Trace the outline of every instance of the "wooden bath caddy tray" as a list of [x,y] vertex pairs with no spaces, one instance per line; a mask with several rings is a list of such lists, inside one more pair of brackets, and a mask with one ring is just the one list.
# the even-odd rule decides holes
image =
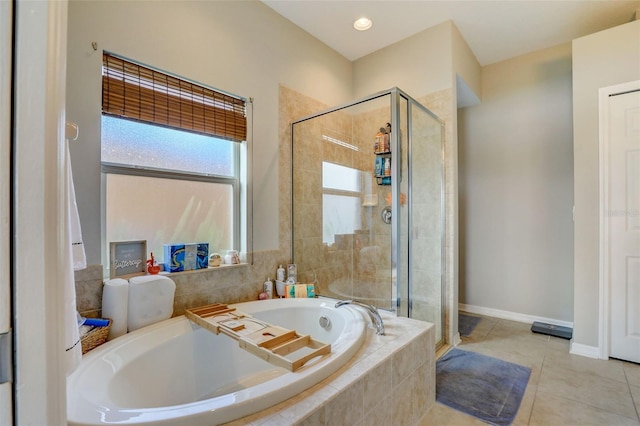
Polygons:
[[[186,317],[200,326],[216,334],[222,333],[238,341],[240,347],[257,356],[275,365],[295,371],[302,367],[306,362],[314,358],[331,352],[331,345],[316,340],[307,335],[300,335],[294,330],[272,325],[264,321],[255,319],[248,314],[238,311],[234,308],[230,308],[225,304],[214,304],[186,310]],[[288,358],[284,356],[306,347],[312,351],[303,351],[305,354],[296,359]]]

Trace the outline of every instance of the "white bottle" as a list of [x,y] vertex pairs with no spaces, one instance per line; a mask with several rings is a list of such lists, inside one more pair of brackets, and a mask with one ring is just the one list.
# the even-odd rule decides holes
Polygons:
[[285,271],[282,265],[280,264],[277,270],[277,274],[276,278],[279,282],[280,281],[284,282],[285,278]]
[[268,281],[265,281],[263,290],[267,295],[267,299],[272,299],[273,297],[273,283],[270,279],[270,277],[266,280]]

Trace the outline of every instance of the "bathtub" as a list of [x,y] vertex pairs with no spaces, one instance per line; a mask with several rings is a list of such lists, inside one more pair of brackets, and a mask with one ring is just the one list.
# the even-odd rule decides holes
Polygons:
[[[67,378],[67,417],[70,425],[138,424],[157,425],[216,425],[260,411],[294,396],[332,374],[355,354],[364,340],[366,322],[361,312],[351,307],[334,308],[335,299],[277,299],[229,305],[272,324],[297,330],[300,334],[310,334],[313,338],[331,344],[331,353],[311,360],[296,372],[275,366],[239,348],[238,342],[227,336],[214,334],[192,323],[183,315],[138,330],[104,344],[85,355],[79,367]],[[318,322],[322,315],[330,319],[330,326],[323,328]]]

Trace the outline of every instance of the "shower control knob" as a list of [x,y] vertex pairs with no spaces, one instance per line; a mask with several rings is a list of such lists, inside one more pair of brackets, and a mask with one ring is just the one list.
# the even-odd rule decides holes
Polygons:
[[392,217],[392,213],[391,208],[392,207],[388,206],[384,208],[381,213],[381,218],[384,223],[389,224],[391,223]]

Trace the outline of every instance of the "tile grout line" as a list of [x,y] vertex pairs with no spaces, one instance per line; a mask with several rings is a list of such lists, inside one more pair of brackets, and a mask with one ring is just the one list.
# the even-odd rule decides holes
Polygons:
[[544,367],[551,340],[549,336],[547,336],[547,342],[545,346],[545,351],[543,356],[538,379],[530,410],[528,418],[527,425],[531,423],[533,413],[536,402],[540,381]]
[[[623,368],[624,375],[632,402],[634,408],[635,418],[631,417],[632,413],[628,413],[629,417],[616,410],[610,410],[611,407],[605,408],[580,399],[575,399],[571,396],[567,395],[561,395],[551,391],[550,396],[589,407],[601,412],[634,420],[640,420],[640,400],[636,401],[633,397],[629,372]],[[545,392],[541,392],[540,396],[538,395],[540,382],[545,368],[549,369],[553,364],[553,359],[554,349],[551,344],[556,340],[550,336],[545,336],[546,341],[541,364],[538,385],[532,397],[532,402],[527,422],[518,424],[531,424],[533,411],[538,398],[544,399]],[[481,340],[474,342],[482,347],[486,344],[492,332],[498,328],[503,321],[498,318],[485,333]],[[524,411],[521,415],[524,417]]]
[[[563,399],[588,406],[597,410],[618,416],[630,419],[632,418],[618,412],[607,409],[597,405],[567,396],[552,393],[555,397]],[[634,410],[636,411],[636,420],[640,420],[640,415],[636,404],[632,394],[629,381],[626,372],[626,370],[622,367],[625,378],[629,391],[629,395],[634,406]],[[545,355],[543,359],[543,364],[540,375],[542,376],[542,369],[544,366],[544,362],[546,359],[548,347],[545,350]],[[549,336],[549,342],[551,339]],[[536,395],[537,397],[537,390]]]
[[631,385],[629,381],[629,379],[627,375],[627,372],[623,365],[622,367],[623,371],[627,384],[633,405],[636,412],[636,416],[638,421],[640,421],[640,412],[635,400],[633,396],[633,393],[631,389]]
[[[599,411],[630,419],[632,418],[627,416],[618,412],[610,410],[594,404],[578,399],[573,398],[567,395],[561,395],[551,392],[551,395],[555,397],[576,403],[588,406]],[[635,409],[636,413],[636,420],[639,418],[638,411],[636,404],[631,391],[626,372],[623,367],[623,372],[627,381],[627,385],[629,389],[629,394]],[[546,357],[546,349],[545,351],[545,359]],[[544,359],[543,364],[544,366]],[[541,374],[542,376],[542,369]],[[537,391],[536,394],[537,397]]]

